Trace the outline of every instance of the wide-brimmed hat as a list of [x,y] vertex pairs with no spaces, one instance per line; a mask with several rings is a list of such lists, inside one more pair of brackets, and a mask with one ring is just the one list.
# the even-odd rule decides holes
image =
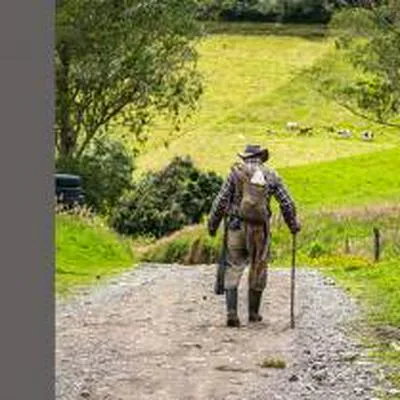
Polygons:
[[238,154],[243,160],[250,158],[258,157],[263,161],[261,162],[266,162],[269,158],[269,152],[267,148],[263,148],[259,145],[247,145],[245,148],[244,152]]

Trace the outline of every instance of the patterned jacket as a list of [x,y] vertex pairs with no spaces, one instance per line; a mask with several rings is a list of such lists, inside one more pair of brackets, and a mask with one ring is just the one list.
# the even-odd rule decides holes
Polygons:
[[[208,222],[208,228],[210,233],[215,233],[218,228],[223,217],[228,215],[228,225],[229,229],[239,229],[241,224],[241,219],[239,215],[239,207],[241,200],[241,194],[238,189],[238,184],[239,174],[234,164],[228,177],[225,181],[219,193],[213,203]],[[298,228],[298,224],[296,216],[296,207],[286,187],[276,172],[272,169],[261,164],[261,161],[257,159],[248,159],[245,164],[261,166],[267,183],[267,193],[266,200],[269,213],[271,217],[270,201],[273,196],[279,204],[284,219],[290,230],[294,233]]]

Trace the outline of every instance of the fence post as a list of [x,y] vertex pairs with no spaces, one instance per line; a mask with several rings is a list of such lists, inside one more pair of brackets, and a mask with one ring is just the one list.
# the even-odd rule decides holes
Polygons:
[[380,232],[378,228],[374,227],[373,229],[374,235],[374,258],[375,262],[378,262],[380,258],[381,243],[380,242]]
[[348,237],[346,235],[345,240],[345,254],[350,254],[351,250],[350,249],[350,242]]

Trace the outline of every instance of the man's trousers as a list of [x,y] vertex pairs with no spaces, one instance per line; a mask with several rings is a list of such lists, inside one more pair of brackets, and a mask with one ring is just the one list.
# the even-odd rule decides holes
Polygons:
[[250,264],[249,277],[249,289],[262,292],[265,288],[267,280],[267,265],[270,249],[270,235],[269,230],[266,225],[250,225],[242,223],[241,229],[233,230],[229,229],[227,233],[227,268],[225,274],[225,289],[233,289],[238,287],[244,271],[247,265]]

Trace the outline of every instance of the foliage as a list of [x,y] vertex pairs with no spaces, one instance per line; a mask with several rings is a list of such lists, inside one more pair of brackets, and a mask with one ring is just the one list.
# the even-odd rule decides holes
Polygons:
[[144,139],[143,130],[151,121],[155,114],[165,113],[178,121],[183,112],[193,107],[201,93],[201,81],[196,69],[197,54],[193,44],[201,33],[196,17],[196,0],[141,1],[137,0],[115,1],[91,0],[59,0],[56,6],[56,49],[55,57],[56,79],[56,139],[57,149],[63,158],[80,157],[94,136],[107,132],[110,126],[117,121],[125,126],[140,140]]
[[266,21],[270,22],[274,21],[287,22],[326,22],[330,17],[336,1],[328,0],[234,0],[211,0],[203,2],[201,9],[203,18],[217,15],[216,16],[223,20],[236,21]]
[[85,286],[94,282],[102,281],[104,277],[117,273],[133,265],[134,257],[128,242],[120,238],[96,217],[90,216],[86,213],[79,212],[72,214],[61,213],[56,215],[55,225],[56,229],[55,235],[56,245],[56,292],[64,295],[69,293],[79,286]]
[[213,199],[222,184],[222,179],[213,173],[205,173],[198,170],[194,165],[190,158],[184,158],[176,157],[164,170],[154,173],[148,173],[140,180],[134,184],[132,189],[114,213],[111,223],[117,231],[124,234],[135,235],[152,234],[157,238],[179,229],[185,225],[198,223],[204,214],[209,211]]
[[352,78],[346,81],[330,77],[326,70],[319,70],[319,79],[321,83],[321,90],[340,104],[355,114],[384,125],[400,127],[400,7],[398,1],[391,1],[379,3],[363,1],[364,6],[352,7],[346,7],[335,15],[331,23],[331,27],[336,39],[336,45],[338,50],[355,70]]
[[115,206],[122,195],[131,186],[133,169],[133,158],[120,142],[104,137],[94,139],[79,159],[59,159],[56,164],[57,170],[61,172],[74,173],[82,177],[82,183],[86,198],[87,204],[96,211],[102,213],[107,213]]

